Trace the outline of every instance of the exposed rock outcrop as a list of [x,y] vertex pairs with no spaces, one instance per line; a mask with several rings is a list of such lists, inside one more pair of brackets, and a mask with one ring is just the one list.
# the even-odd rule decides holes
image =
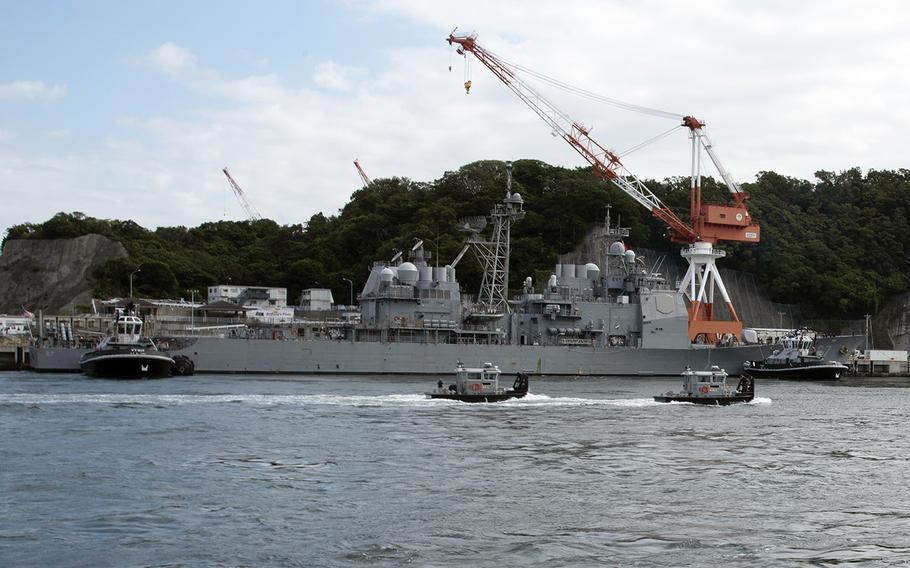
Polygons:
[[910,293],[904,293],[890,299],[879,313],[873,318],[873,328],[877,347],[884,349],[910,350]]
[[50,313],[67,313],[74,305],[90,303],[95,282],[91,274],[96,268],[112,258],[129,256],[121,243],[97,234],[91,234],[71,239],[19,239],[7,240],[0,256],[0,313],[19,313],[23,305],[33,312],[40,309]]

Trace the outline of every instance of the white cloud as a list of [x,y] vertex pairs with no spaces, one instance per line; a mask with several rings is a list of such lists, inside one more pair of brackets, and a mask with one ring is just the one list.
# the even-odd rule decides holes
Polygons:
[[148,61],[158,69],[168,73],[175,73],[195,67],[196,58],[193,52],[172,42],[166,42],[157,48],[150,51],[147,57]]
[[352,89],[353,85],[351,79],[357,76],[363,76],[366,70],[359,68],[342,66],[332,61],[324,61],[316,65],[313,75],[313,81],[318,85],[327,89],[342,91],[348,91]]
[[[719,1],[695,3],[567,1],[558,5],[472,1],[443,5],[415,1],[355,3],[353,9],[365,18],[395,18],[421,30],[438,30],[438,42],[425,44],[406,39],[379,47],[379,64],[368,69],[341,65],[331,46],[311,77],[314,88],[296,88],[302,77],[216,70],[189,49],[169,42],[146,54],[144,61],[175,78],[189,93],[202,95],[180,114],[139,107],[116,119],[104,146],[96,148],[74,135],[68,152],[33,155],[14,147],[0,154],[0,178],[15,195],[41,195],[41,202],[19,211],[0,208],[0,228],[26,220],[43,222],[58,210],[79,210],[98,217],[133,218],[145,226],[186,224],[244,216],[220,169],[227,164],[253,204],[266,216],[282,223],[304,222],[316,212],[335,213],[361,185],[351,160],[358,157],[371,178],[399,176],[428,181],[473,160],[533,158],[573,168],[585,163],[564,141],[551,137],[545,125],[482,65],[472,60],[472,92],[463,93],[463,61],[442,41],[454,24],[478,31],[480,42],[503,57],[574,84],[615,98],[703,118],[725,166],[742,182],[764,169],[808,179],[817,169],[908,168],[904,141],[910,125],[905,99],[910,79],[904,68],[910,57],[910,5],[884,2],[875,11],[848,2],[806,3]],[[551,89],[543,92],[577,121],[594,127],[593,136],[604,145],[622,151],[671,127],[674,122],[625,112]],[[681,130],[663,142],[630,155],[623,162],[641,178],[685,175],[689,170],[688,141]]]
[[49,100],[60,98],[66,95],[68,86],[59,84],[49,85],[41,81],[22,81],[0,84],[0,100],[32,100],[36,99]]

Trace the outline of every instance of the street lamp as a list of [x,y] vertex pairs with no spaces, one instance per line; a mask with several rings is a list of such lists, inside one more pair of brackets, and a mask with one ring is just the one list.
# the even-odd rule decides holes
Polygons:
[[346,278],[342,277],[342,281],[343,280],[349,283],[350,287],[350,301],[349,306],[353,306],[353,284],[351,279]]
[[141,270],[142,269],[138,268],[136,270],[131,273],[130,272],[129,278],[130,292],[129,296],[131,300],[133,297],[133,276],[141,271]]
[[191,310],[191,330],[195,331],[194,320],[195,304],[194,297],[197,290],[193,289],[192,290],[188,290],[191,294],[191,304],[190,306]]

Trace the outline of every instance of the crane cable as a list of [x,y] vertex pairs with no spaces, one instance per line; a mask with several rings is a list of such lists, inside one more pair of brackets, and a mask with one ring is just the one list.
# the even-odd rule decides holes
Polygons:
[[621,158],[626,156],[642,148],[658,141],[668,136],[680,128],[684,127],[685,125],[679,124],[652,138],[644,141],[624,151],[617,154]]
[[486,50],[492,56],[511,67],[554,87],[585,98],[626,110],[668,119],[682,120],[684,115],[643,106],[604,96],[589,90],[574,86],[509,60],[502,58],[490,51]]
[[[551,86],[587,99],[616,107],[627,111],[636,112],[662,118],[673,119],[679,121],[683,121],[683,115],[626,102],[599,94],[589,90],[574,86],[558,79],[551,77],[522,65],[502,58],[490,51],[485,50],[492,56],[511,67],[535,78]],[[616,154],[620,157],[624,157],[666,137],[685,125],[677,124],[669,129],[624,151]]]

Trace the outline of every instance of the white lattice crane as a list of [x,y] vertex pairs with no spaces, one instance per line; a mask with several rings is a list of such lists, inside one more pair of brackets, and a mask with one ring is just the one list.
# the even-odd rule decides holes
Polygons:
[[242,207],[251,221],[256,221],[261,220],[262,216],[258,211],[247,199],[243,190],[242,189],[233,178],[225,166],[222,170],[229,182],[231,187],[238,199]]

